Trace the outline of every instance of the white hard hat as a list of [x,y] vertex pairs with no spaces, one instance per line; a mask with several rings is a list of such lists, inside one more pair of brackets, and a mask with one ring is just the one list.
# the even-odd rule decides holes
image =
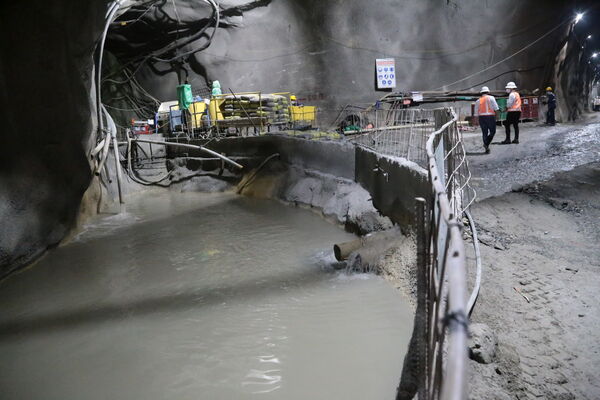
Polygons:
[[483,86],[480,91],[480,93],[489,93],[490,91],[488,87],[487,86]]
[[515,83],[516,82],[510,82],[506,85],[506,89],[516,89],[517,87]]

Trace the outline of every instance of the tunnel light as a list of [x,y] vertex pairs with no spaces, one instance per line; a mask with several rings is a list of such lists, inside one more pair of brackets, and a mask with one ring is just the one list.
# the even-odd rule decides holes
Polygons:
[[577,13],[575,19],[575,24],[579,22],[583,17],[584,15],[584,13]]
[[592,35],[591,34],[587,36],[587,38],[588,40],[592,38]]
[[596,52],[594,52],[591,57],[594,58],[596,58],[598,55],[598,53]]

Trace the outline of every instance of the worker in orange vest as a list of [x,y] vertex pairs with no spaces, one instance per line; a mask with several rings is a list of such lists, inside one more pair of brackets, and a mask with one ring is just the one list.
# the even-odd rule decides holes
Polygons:
[[487,86],[483,86],[480,91],[481,97],[476,101],[474,110],[475,112],[475,116],[478,116],[479,122],[482,132],[484,149],[486,154],[490,154],[489,146],[496,132],[496,111],[499,107],[494,97],[488,94],[491,92]]
[[506,86],[506,90],[509,95],[507,102],[507,114],[506,119],[504,122],[506,134],[506,137],[502,144],[510,144],[510,126],[513,125],[515,133],[512,143],[517,144],[519,143],[519,126],[518,126],[521,114],[521,98],[517,90],[517,85],[513,82],[509,82]]

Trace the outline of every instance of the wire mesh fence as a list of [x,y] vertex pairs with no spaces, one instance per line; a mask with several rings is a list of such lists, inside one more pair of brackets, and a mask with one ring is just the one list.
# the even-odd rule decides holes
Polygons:
[[346,118],[347,125],[344,129],[344,133],[352,142],[372,149],[382,154],[397,157],[403,157],[415,162],[422,166],[426,165],[427,157],[425,145],[429,134],[434,130],[435,124],[434,110],[418,109],[395,109],[381,110],[374,109],[360,112],[359,114],[353,114]]
[[[429,178],[429,193],[417,202],[418,269],[423,286],[418,291],[418,313],[425,315],[426,323],[415,327],[415,334],[423,338],[422,365],[420,372],[421,380],[418,399],[464,399],[466,394],[466,369],[469,308],[473,305],[467,299],[467,262],[463,237],[463,217],[475,198],[475,192],[470,185],[471,177],[461,134],[458,128],[458,117],[452,109],[408,109],[392,105],[389,109],[354,110],[342,118],[340,125],[347,139],[359,146],[363,146],[388,157],[401,157],[416,163],[426,170]],[[479,291],[478,287],[473,289],[473,294]]]
[[460,158],[461,140],[458,132],[456,114],[450,109],[443,109],[435,111],[435,124],[437,129],[430,134],[426,144],[428,162],[427,167],[431,191],[425,200],[422,209],[424,226],[418,239],[425,254],[419,267],[425,276],[427,290],[424,294],[426,307],[427,321],[425,332],[427,339],[425,368],[419,398],[428,399],[458,400],[466,397],[466,373],[468,321],[467,285],[465,245],[462,234],[462,212],[468,205],[462,192],[466,186],[462,183],[461,165],[466,165],[466,160]]
[[[393,107],[388,109],[372,109],[356,111],[347,114],[342,120],[341,124],[343,132],[350,141],[356,144],[373,150],[383,155],[394,157],[401,157],[414,162],[427,169],[428,161],[426,143],[432,133],[443,124],[444,120],[448,117],[448,109],[412,109]],[[452,194],[450,201],[456,215],[460,215],[471,205],[475,198],[475,191],[470,185],[471,175],[468,166],[461,134],[455,124],[443,134],[444,141],[443,158],[442,162],[447,166],[444,178],[446,190]],[[436,141],[442,140],[441,136],[437,136]]]

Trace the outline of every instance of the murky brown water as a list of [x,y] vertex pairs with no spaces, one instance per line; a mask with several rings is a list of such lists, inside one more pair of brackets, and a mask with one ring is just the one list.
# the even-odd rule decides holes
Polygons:
[[307,211],[286,207],[275,202],[242,198],[227,194],[212,195],[159,193],[145,196],[121,215],[106,218],[89,228],[72,243],[53,251],[33,267],[0,283],[0,398],[5,399],[358,399],[393,399],[412,325],[412,314],[404,299],[384,281],[373,275],[348,275],[330,270],[332,243],[353,237]]

